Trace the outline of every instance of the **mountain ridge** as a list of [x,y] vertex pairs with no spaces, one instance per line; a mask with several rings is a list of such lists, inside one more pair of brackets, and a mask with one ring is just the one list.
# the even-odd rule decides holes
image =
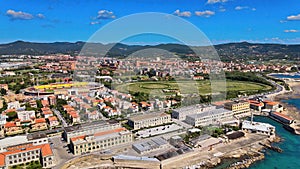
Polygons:
[[[235,42],[231,42],[233,43],[228,43],[213,45],[218,53],[222,60],[243,59],[251,60],[251,59],[255,60],[263,58],[263,60],[279,59],[300,60],[300,44],[285,44],[263,43]],[[19,40],[14,42],[4,44],[0,44],[0,55],[39,55],[56,54],[58,53],[75,55],[79,54],[82,49],[86,43],[81,41],[73,42],[53,42],[49,43],[35,42],[28,42]],[[131,45],[120,43],[103,44],[101,43],[87,43],[96,47],[99,48],[99,52],[103,52],[106,48],[111,48],[109,52],[109,56],[114,57],[127,56],[132,53],[141,50],[149,48],[158,48],[170,51],[178,54],[182,56],[193,53],[192,48],[202,48],[206,46],[192,46],[190,47],[185,45],[179,44],[170,43],[154,45]]]

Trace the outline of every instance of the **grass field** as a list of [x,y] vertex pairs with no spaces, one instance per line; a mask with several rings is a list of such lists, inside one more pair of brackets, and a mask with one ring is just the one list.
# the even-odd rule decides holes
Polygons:
[[[150,93],[153,95],[162,95],[160,94],[169,95],[174,94],[174,91],[167,92],[163,92],[163,90],[175,90],[180,91],[181,94],[188,94],[197,93],[205,95],[203,94],[208,94],[212,92],[211,88],[211,84],[210,81],[206,80],[207,81],[169,81],[147,82],[141,82],[127,83],[116,85],[113,87],[117,90],[121,92],[127,93],[132,92],[139,92]],[[226,83],[226,87],[227,91],[251,92],[263,91],[271,89],[272,87],[267,85],[258,83],[242,81],[227,81]],[[220,82],[216,81],[215,83],[214,81],[214,86],[222,86],[223,82]]]

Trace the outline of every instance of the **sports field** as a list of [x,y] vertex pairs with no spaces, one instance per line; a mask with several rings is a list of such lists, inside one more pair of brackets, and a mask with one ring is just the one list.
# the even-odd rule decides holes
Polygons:
[[[173,94],[177,91],[178,91],[182,94],[191,94],[197,92],[195,93],[204,94],[208,94],[212,92],[216,92],[211,90],[211,85],[210,81],[206,80],[204,81],[164,81],[142,82],[126,83],[115,85],[114,88],[119,91],[122,92],[126,93],[133,92],[133,93],[138,92],[150,93],[155,95],[157,94],[158,95],[162,94],[167,95]],[[272,87],[268,85],[258,83],[242,81],[227,81],[226,84],[226,90],[229,91],[252,92],[262,91],[271,89]],[[223,82],[219,82],[217,81],[212,84],[216,87],[221,86],[222,86]]]

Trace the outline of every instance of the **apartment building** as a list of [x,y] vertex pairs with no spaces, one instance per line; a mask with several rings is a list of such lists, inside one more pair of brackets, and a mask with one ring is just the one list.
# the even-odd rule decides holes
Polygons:
[[22,164],[33,161],[39,161],[43,168],[48,168],[52,167],[55,163],[54,162],[54,155],[51,148],[46,135],[44,134],[30,134],[26,136],[19,136],[11,137],[0,140],[0,168],[2,169],[6,169],[16,165]]
[[233,112],[229,110],[223,109],[225,108],[219,108],[221,109],[216,109],[207,111],[197,114],[190,115],[186,116],[186,123],[192,125],[196,127],[199,126],[207,126],[211,124],[213,125],[218,124],[222,124],[222,123],[232,119],[233,115]]
[[224,104],[225,109],[227,109],[233,112],[233,115],[237,117],[243,117],[249,115],[250,111],[250,103],[248,101],[240,100],[242,101],[237,101],[229,102]]
[[137,130],[142,128],[151,127],[168,123],[172,122],[171,121],[171,115],[164,113],[158,112],[160,113],[149,113],[135,116],[128,119],[128,125],[134,129],[132,130]]
[[111,148],[109,147],[117,146],[121,144],[129,143],[133,141],[133,136],[132,132],[129,131],[122,127],[118,127],[120,128],[111,129],[99,132],[93,133],[95,134],[82,135],[71,138],[70,139],[70,149],[74,154],[75,155],[80,155],[91,152]]

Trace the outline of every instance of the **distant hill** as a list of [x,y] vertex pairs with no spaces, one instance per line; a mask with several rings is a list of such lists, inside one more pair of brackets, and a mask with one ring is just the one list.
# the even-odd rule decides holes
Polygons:
[[[245,42],[241,42],[239,43],[231,43],[216,45],[214,46],[222,60],[228,61],[233,60],[260,60],[258,59],[266,60],[279,59],[296,60],[300,60],[300,45],[269,44],[257,44]],[[0,55],[37,55],[54,54],[58,53],[75,55],[79,53],[85,44],[84,42],[77,42],[73,43],[65,42],[43,43],[36,43],[20,41],[15,42],[6,44],[0,44]],[[151,45],[141,46],[137,45],[115,44],[109,44],[105,45],[100,43],[89,43],[88,47],[94,48],[90,51],[89,48],[85,48],[85,54],[90,54],[92,55],[101,53],[102,54],[107,52],[107,56],[114,57],[124,57],[129,55],[137,51],[149,48],[158,48],[166,50],[170,52],[176,53],[185,58],[187,54],[192,54],[193,50],[189,47],[184,45],[178,44],[169,44]],[[204,47],[191,47],[194,48],[206,48]],[[108,53],[106,49],[111,48]],[[96,51],[93,49],[97,49]]]

